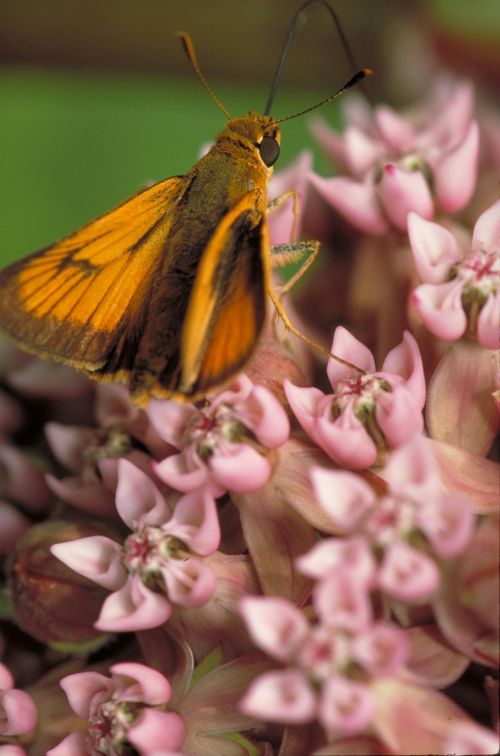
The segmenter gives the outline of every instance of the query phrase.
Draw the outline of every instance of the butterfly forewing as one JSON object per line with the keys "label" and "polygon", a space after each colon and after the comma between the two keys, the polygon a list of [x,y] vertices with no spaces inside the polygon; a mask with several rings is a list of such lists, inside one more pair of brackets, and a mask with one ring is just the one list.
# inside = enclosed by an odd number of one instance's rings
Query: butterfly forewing
{"label": "butterfly forewing", "polygon": [[182,196],[186,180],[182,177],[173,177],[140,193],[63,240],[9,267],[0,274],[0,320],[4,329],[22,347],[89,371],[100,368],[115,348],[123,333],[139,317],[144,299],[152,278],[161,262],[175,206]]}

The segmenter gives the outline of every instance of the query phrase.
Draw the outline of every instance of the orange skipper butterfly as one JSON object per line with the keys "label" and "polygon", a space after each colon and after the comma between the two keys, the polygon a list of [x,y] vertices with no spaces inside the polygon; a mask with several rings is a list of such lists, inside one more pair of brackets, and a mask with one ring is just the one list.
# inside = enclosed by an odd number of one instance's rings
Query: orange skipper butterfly
{"label": "orange skipper butterfly", "polygon": [[[280,149],[280,120],[256,112],[233,119],[210,89],[199,68],[190,38],[181,32],[180,37],[197,76],[229,120],[208,153],[197,162],[187,174],[166,179],[142,191],[64,239],[0,271],[0,325],[21,348],[71,366],[100,381],[125,381],[135,402],[144,404],[151,396],[184,400],[198,398],[236,374],[251,357],[265,322],[266,298],[269,294],[287,326],[295,332],[271,286],[271,255],[266,215],[267,185]],[[340,90],[324,100],[328,102],[370,72],[360,71]],[[288,245],[280,257],[294,255],[294,245]]]}

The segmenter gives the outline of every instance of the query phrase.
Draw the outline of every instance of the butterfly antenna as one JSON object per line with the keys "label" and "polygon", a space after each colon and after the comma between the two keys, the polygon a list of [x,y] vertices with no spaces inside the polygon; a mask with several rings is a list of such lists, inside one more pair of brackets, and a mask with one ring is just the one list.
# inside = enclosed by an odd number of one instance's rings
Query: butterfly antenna
{"label": "butterfly antenna", "polygon": [[367,68],[357,72],[343,87],[342,87],[319,102],[301,111],[275,120],[276,123],[280,123],[310,112],[335,99],[341,95],[347,90],[358,83],[367,76],[373,75],[373,71]]}
{"label": "butterfly antenna", "polygon": [[358,72],[359,66],[356,65],[355,59],[337,14],[333,7],[325,0],[306,0],[296,12],[290,24],[287,34],[272,81],[271,87],[264,114],[269,115],[273,104],[281,77],[287,55],[292,41],[296,33],[299,24],[305,20],[305,14],[307,9],[313,4],[318,3],[328,10],[337,30],[343,48],[352,70],[356,72],[353,77],[342,89],[326,98],[319,103],[299,113],[278,120],[284,121],[310,111],[328,102],[372,72],[368,68]]}
{"label": "butterfly antenna", "polygon": [[213,101],[224,114],[228,120],[232,118],[231,114],[226,109],[211,88],[201,70],[199,66],[191,37],[186,32],[177,32],[176,35],[181,41],[185,53],[197,77]]}

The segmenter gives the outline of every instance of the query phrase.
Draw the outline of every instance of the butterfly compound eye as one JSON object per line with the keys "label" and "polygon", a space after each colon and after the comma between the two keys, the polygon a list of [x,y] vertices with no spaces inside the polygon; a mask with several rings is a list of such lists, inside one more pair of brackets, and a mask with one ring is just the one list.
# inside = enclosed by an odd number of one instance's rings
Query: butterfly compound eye
{"label": "butterfly compound eye", "polygon": [[272,167],[280,155],[280,147],[277,141],[271,137],[264,137],[259,145],[260,156],[267,167]]}

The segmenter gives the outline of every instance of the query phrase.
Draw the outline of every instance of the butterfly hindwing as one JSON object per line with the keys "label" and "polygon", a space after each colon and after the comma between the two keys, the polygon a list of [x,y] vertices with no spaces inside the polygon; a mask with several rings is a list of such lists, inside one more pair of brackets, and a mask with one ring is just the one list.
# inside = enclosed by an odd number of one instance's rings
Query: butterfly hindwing
{"label": "butterfly hindwing", "polygon": [[7,268],[0,273],[0,320],[5,331],[23,348],[88,371],[95,371],[105,362],[123,333],[139,315],[152,278],[165,253],[165,242],[176,204],[182,196],[186,181],[185,177],[173,177],[148,188],[59,242]]}
{"label": "butterfly hindwing", "polygon": [[256,344],[265,320],[266,291],[269,284],[269,245],[265,215],[257,212],[254,194],[249,193],[221,220],[202,256],[184,322],[181,341],[181,371],[178,389],[181,393],[201,394],[220,384],[246,363]]}

